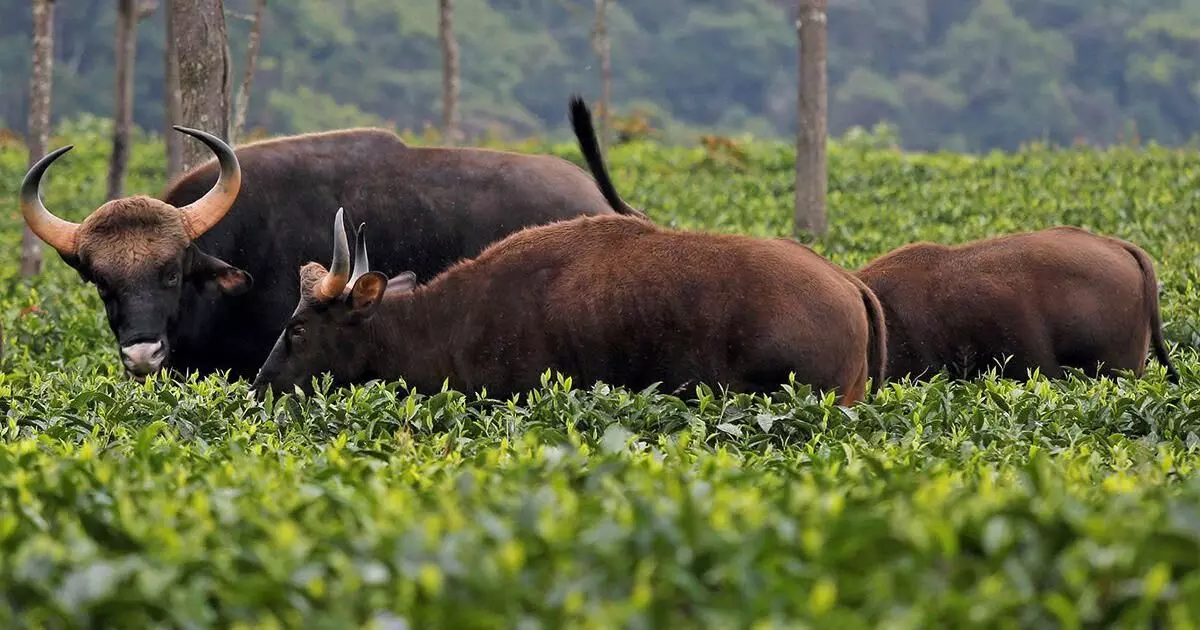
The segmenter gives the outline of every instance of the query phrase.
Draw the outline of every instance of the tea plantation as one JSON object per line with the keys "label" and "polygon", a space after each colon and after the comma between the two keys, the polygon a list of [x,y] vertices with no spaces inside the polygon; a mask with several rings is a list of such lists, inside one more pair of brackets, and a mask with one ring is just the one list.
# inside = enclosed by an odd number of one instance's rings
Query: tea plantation
{"label": "tea plantation", "polygon": [[[866,404],[845,410],[794,385],[772,397],[724,396],[703,387],[680,398],[600,386],[582,389],[549,375],[542,390],[512,401],[482,401],[453,392],[409,392],[400,382],[252,403],[246,383],[218,379],[139,384],[123,379],[99,300],[52,251],[44,274],[31,284],[16,278],[20,221],[14,197],[27,161],[23,146],[0,147],[0,242],[0,318],[6,338],[0,374],[0,619],[2,627],[659,628],[1197,627],[1200,618],[1200,265],[1200,153],[1165,149],[1029,150],[1009,156],[905,155],[891,150],[840,145],[830,149],[830,234],[815,247],[847,268],[915,239],[949,242],[1067,223],[1131,239],[1158,261],[1166,331],[1184,381],[1173,387],[1153,361],[1144,379],[1060,380],[891,383]],[[718,160],[702,150],[630,144],[609,151],[615,178],[625,197],[665,225],[775,236],[790,233],[793,151],[785,145],[744,145],[745,156]],[[45,179],[47,205],[75,220],[103,201],[107,138],[81,129],[62,131],[51,146],[78,145]],[[136,148],[127,191],[159,194],[163,185],[159,147],[145,141]],[[573,144],[527,150],[551,150],[580,162]]]}

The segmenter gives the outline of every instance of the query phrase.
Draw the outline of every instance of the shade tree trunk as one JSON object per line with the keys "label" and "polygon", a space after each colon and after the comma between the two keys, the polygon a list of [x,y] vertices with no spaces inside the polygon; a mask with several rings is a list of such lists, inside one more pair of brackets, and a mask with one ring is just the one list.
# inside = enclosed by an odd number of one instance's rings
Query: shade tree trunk
{"label": "shade tree trunk", "polygon": [[462,140],[462,134],[459,110],[460,85],[459,70],[459,49],[453,28],[453,0],[439,0],[439,34],[443,63],[442,116],[443,133],[449,143],[454,144]]}
{"label": "shade tree trunk", "polygon": [[[170,3],[171,37],[176,45],[180,103],[180,120],[178,124],[202,130],[228,140],[231,130],[231,71],[224,13],[221,0],[174,0]],[[199,141],[190,140],[182,144],[181,170],[186,171],[210,158],[212,153]],[[179,136],[178,132],[170,130],[169,134]]]}
{"label": "shade tree trunk", "polygon": [[827,78],[826,67],[827,55],[826,22],[828,0],[799,0],[799,16],[797,20],[799,47],[798,131],[796,145],[795,210],[795,230],[797,234],[823,235],[827,229],[826,203],[827,183]]}
{"label": "shade tree trunk", "polygon": [[[53,32],[55,0],[33,0],[32,6],[34,30],[32,41],[32,64],[29,87],[30,100],[27,127],[27,142],[30,167],[48,151],[50,129],[54,42]],[[22,235],[19,273],[23,277],[31,277],[40,273],[43,263],[42,242],[25,224]]]}

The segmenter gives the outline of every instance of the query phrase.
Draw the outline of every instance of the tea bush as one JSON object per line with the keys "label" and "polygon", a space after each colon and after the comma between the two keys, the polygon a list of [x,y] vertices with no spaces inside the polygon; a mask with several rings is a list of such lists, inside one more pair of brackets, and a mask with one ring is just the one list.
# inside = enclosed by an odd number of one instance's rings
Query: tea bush
{"label": "tea bush", "polygon": [[[722,395],[703,386],[682,396],[577,384],[549,374],[540,389],[512,401],[481,400],[450,391],[412,392],[398,382],[252,402],[246,383],[213,378],[139,384],[124,379],[96,294],[50,251],[45,273],[31,284],[15,277],[20,218],[14,202],[0,217],[0,241],[10,254],[0,266],[0,317],[6,336],[0,383],[0,625],[7,627],[737,627],[1077,627],[1166,625],[1187,629],[1200,615],[1200,374],[1197,279],[1199,159],[1195,153],[1156,148],[1096,151],[1035,149],[978,158],[834,146],[830,166],[830,234],[814,247],[848,268],[917,238],[949,242],[1067,223],[1134,240],[1158,261],[1166,329],[1184,382],[1170,386],[1154,362],[1143,379],[977,380],[971,382],[889,383],[868,403],[847,410],[795,383],[772,396]],[[745,144],[744,163],[715,162],[702,150],[633,143],[610,151],[614,177],[626,198],[665,225],[774,236],[790,230],[793,193],[792,151],[783,145]],[[107,154],[104,135],[85,127],[69,130],[78,147],[51,170],[45,184],[47,206],[76,220],[102,201]],[[136,146],[127,191],[156,194],[162,189],[161,148],[144,141]],[[0,147],[0,193],[13,200],[28,158],[20,146]],[[536,147],[581,162],[573,145]]]}

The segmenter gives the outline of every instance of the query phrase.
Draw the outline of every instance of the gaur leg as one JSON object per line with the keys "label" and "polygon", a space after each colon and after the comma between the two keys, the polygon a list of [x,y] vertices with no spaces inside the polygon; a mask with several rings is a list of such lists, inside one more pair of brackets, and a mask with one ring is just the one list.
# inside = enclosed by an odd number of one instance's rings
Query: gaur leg
{"label": "gaur leg", "polygon": [[1149,343],[1149,331],[1147,327],[1142,334],[1133,334],[1129,340],[1112,340],[1108,347],[1101,349],[1093,354],[1089,363],[1084,369],[1097,376],[1107,376],[1111,378],[1117,378],[1121,372],[1131,371],[1136,377],[1141,377],[1144,372],[1150,350]]}
{"label": "gaur leg", "polygon": [[1149,350],[1150,332],[1146,322],[1140,322],[1140,326],[1131,326],[1127,324],[1131,317],[1114,317],[1107,320],[1080,322],[1061,331],[1058,343],[1058,359],[1062,365],[1079,369],[1093,377],[1105,376],[1116,377],[1118,372],[1129,370],[1139,377],[1144,370]]}
{"label": "gaur leg", "polygon": [[1002,333],[1002,342],[991,346],[996,349],[983,369],[1007,360],[1001,373],[1006,378],[1017,380],[1029,379],[1029,372],[1037,368],[1043,376],[1052,379],[1061,378],[1064,374],[1051,332],[1046,326],[1043,314],[1032,305],[1022,303],[1021,306],[1008,314],[1008,325]]}
{"label": "gaur leg", "polygon": [[840,396],[839,404],[848,407],[864,399],[866,391],[866,385],[869,375],[869,366],[864,360],[856,376],[842,387],[839,392]]}

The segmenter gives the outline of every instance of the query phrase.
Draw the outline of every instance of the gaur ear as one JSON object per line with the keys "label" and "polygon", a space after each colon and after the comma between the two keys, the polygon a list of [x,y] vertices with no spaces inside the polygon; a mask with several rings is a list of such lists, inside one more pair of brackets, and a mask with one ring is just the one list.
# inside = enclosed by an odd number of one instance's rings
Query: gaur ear
{"label": "gaur ear", "polygon": [[385,294],[399,294],[408,293],[414,290],[417,284],[415,273],[411,271],[406,271],[388,280],[386,287]]}
{"label": "gaur ear", "polygon": [[353,312],[364,314],[371,311],[383,297],[388,285],[388,280],[381,272],[373,271],[364,274],[356,280],[347,299]]}
{"label": "gaur ear", "polygon": [[61,259],[69,266],[73,269],[82,274],[83,271],[80,258],[75,254],[63,254],[62,252],[58,252]]}
{"label": "gaur ear", "polygon": [[218,294],[229,296],[237,296],[245,293],[253,288],[253,278],[248,272],[234,267],[217,258],[208,255],[197,249],[193,249],[190,269],[188,274],[189,280],[199,287],[206,296],[214,296]]}

